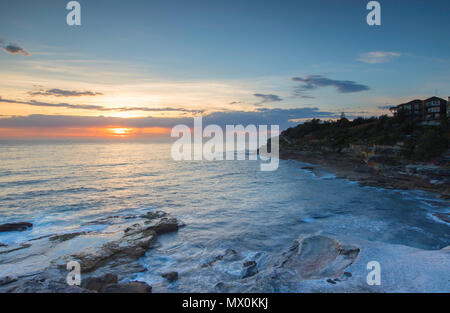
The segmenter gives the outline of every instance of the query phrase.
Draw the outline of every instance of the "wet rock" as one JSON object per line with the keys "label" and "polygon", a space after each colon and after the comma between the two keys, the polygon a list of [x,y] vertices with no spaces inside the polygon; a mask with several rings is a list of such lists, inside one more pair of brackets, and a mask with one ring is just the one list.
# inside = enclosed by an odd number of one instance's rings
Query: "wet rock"
{"label": "wet rock", "polygon": [[219,255],[215,257],[210,261],[207,262],[202,265],[202,267],[206,267],[214,265],[216,262],[221,260],[224,259],[231,260],[229,261],[236,259],[236,258],[238,255],[238,253],[234,250],[229,248],[229,249],[226,250],[224,254]]}
{"label": "wet rock", "polygon": [[5,286],[0,288],[1,292],[28,293],[89,293],[94,292],[77,286],[69,286],[65,280],[65,276],[66,272],[62,273],[53,269],[48,271],[38,273],[34,276],[30,277],[25,277],[13,280]]}
{"label": "wet rock", "polygon": [[[90,272],[104,266],[115,267],[119,265],[129,264],[143,256],[147,250],[156,246],[157,242],[157,235],[178,230],[179,227],[182,223],[175,218],[169,216],[165,213],[160,211],[148,212],[146,215],[136,216],[136,222],[130,221],[121,230],[117,231],[115,236],[119,235],[119,239],[112,240],[99,247],[83,250],[82,252],[71,255],[75,260],[79,261],[83,272]],[[139,271],[145,270],[145,268],[141,268]]]}
{"label": "wet rock", "polygon": [[230,261],[234,260],[238,257],[238,253],[233,249],[229,248],[227,250],[226,248],[224,255],[221,256],[220,259],[225,259]]}
{"label": "wet rock", "polygon": [[4,277],[0,278],[0,286],[3,286],[9,284],[13,282],[16,282],[18,279],[15,277],[5,276],[7,277]]}
{"label": "wet rock", "polygon": [[373,171],[374,170],[370,167],[366,165],[358,165],[355,167],[355,171],[359,173],[372,173]]}
{"label": "wet rock", "polygon": [[215,285],[215,289],[219,292],[223,292],[225,288],[225,284],[224,282],[220,282]]}
{"label": "wet rock", "polygon": [[155,243],[157,237],[155,232],[149,227],[146,228],[139,225],[127,231],[121,239],[109,242],[98,248],[88,249],[78,254],[71,255],[80,263],[83,272],[89,272],[109,263],[114,263],[109,265],[115,266],[136,260],[143,256],[147,250],[151,248],[152,244]]}
{"label": "wet rock", "polygon": [[109,284],[102,288],[100,292],[105,293],[151,293],[152,291],[152,287],[146,283],[137,281],[133,282],[121,284]]}
{"label": "wet rock", "polygon": [[0,247],[6,247],[9,245],[1,243],[0,242]]}
{"label": "wet rock", "polygon": [[177,219],[175,218],[163,218],[153,226],[152,225],[151,229],[156,232],[157,235],[165,234],[166,233],[176,231],[179,229],[179,223]]}
{"label": "wet rock", "polygon": [[0,232],[19,231],[23,231],[28,230],[28,229],[33,227],[33,224],[28,222],[20,222],[16,223],[11,223],[1,224],[0,227]]}
{"label": "wet rock", "polygon": [[85,278],[82,274],[82,282],[81,286],[72,286],[68,285],[65,278],[68,272],[55,269],[50,269],[39,273],[31,277],[25,277],[18,280],[11,280],[11,283],[2,287],[0,284],[0,292],[29,293],[108,293],[151,293],[152,287],[143,282],[118,283],[118,276],[110,273],[102,276]]}
{"label": "wet rock", "polygon": [[331,279],[327,279],[326,281],[331,284],[336,284],[336,281]]}
{"label": "wet rock", "polygon": [[82,224],[82,226],[93,225],[113,225],[125,223],[127,221],[131,219],[136,219],[142,217],[138,215],[112,215],[114,216],[109,216],[98,219]]}
{"label": "wet rock", "polygon": [[320,235],[314,235],[312,236],[298,239],[290,249],[290,250],[283,255],[284,260],[282,262],[280,268],[294,274],[299,280],[305,280],[327,278],[336,278],[342,276],[345,269],[353,263],[359,255],[360,249],[353,246],[345,246],[340,244],[337,240]]}
{"label": "wet rock", "polygon": [[49,240],[52,241],[57,241],[61,242],[69,240],[81,235],[84,235],[88,232],[84,232],[85,231],[81,232],[71,233],[66,234],[56,235],[50,237]]}
{"label": "wet rock", "polygon": [[246,261],[248,262],[244,262],[243,266],[244,268],[241,275],[241,278],[245,278],[250,277],[258,273],[257,264],[257,262],[255,261]]}
{"label": "wet rock", "polygon": [[77,286],[61,285],[63,286],[59,286],[59,288],[43,289],[35,291],[38,293],[90,293],[94,292]]}
{"label": "wet rock", "polygon": [[107,285],[113,284],[117,284],[118,280],[118,279],[117,275],[110,274],[106,274],[106,275],[99,277],[91,277],[83,279],[81,287],[85,289],[96,291],[98,292]]}
{"label": "wet rock", "polygon": [[11,247],[12,248],[8,250],[4,250],[0,252],[0,254],[8,254],[8,253],[24,249],[31,247],[31,244],[27,243],[21,243],[19,246]]}
{"label": "wet rock", "polygon": [[118,224],[125,223],[129,220],[138,219],[145,219],[149,223],[153,220],[159,219],[168,215],[166,212],[160,211],[150,211],[146,213],[138,215],[117,215],[104,217],[90,222],[84,223],[83,225],[106,224],[113,225]]}
{"label": "wet rock", "polygon": [[352,277],[352,274],[349,272],[344,272],[343,275],[348,278]]}
{"label": "wet rock", "polygon": [[214,287],[214,288],[216,292],[225,293],[233,292],[236,289],[233,289],[235,285],[235,282],[226,282],[228,283],[222,282],[218,282]]}
{"label": "wet rock", "polygon": [[435,213],[432,215],[447,223],[450,223],[450,213]]}
{"label": "wet rock", "polygon": [[55,235],[41,235],[43,236],[36,237],[29,240],[30,241],[36,241],[46,238],[54,236]]}
{"label": "wet rock", "polygon": [[178,272],[174,271],[171,272],[165,273],[164,272],[161,276],[165,278],[170,282],[176,281],[178,278]]}
{"label": "wet rock", "polygon": [[166,216],[167,214],[166,212],[160,211],[150,211],[145,214],[139,216],[142,218],[151,219],[161,218]]}
{"label": "wet rock", "polygon": [[[11,276],[15,275],[20,276],[19,281],[10,283],[0,288],[0,292],[98,292],[107,287],[110,293],[113,288],[122,288],[135,289],[131,292],[150,292],[140,283],[123,286],[117,282],[126,281],[137,273],[147,270],[143,265],[137,262],[148,250],[157,246],[157,231],[163,233],[178,229],[182,223],[164,212],[152,212],[143,216],[137,215],[106,217],[101,221],[109,224],[103,231],[80,231],[64,234],[54,234],[47,237],[40,237],[26,243],[5,248],[0,248],[0,261],[4,273]],[[65,280],[67,273],[67,265],[69,261],[78,261],[81,267],[82,277],[82,287],[69,289]],[[26,272],[15,270],[14,263],[18,260],[40,265],[39,267],[29,266]],[[17,251],[29,247],[30,253],[25,250]],[[44,278],[38,280],[37,275]],[[99,223],[98,219],[93,223]]]}

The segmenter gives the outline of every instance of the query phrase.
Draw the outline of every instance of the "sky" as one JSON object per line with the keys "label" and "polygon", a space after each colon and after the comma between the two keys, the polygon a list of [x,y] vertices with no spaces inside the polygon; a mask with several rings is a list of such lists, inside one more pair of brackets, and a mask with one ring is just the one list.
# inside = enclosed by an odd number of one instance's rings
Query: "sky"
{"label": "sky", "polygon": [[69,26],[66,22],[66,0],[31,1],[33,0],[0,1],[0,137],[43,137],[160,135],[170,133],[170,128],[181,123],[191,125],[193,116],[201,116],[215,124],[279,124],[282,130],[310,118],[334,119],[344,112],[350,118],[360,116],[366,117],[389,113],[387,107],[418,98],[423,99],[435,95],[446,99],[450,94],[450,2],[446,0],[381,0],[381,26],[369,26],[366,21],[368,0],[275,1],[255,0],[179,0],[120,1],[116,0],[81,0],[81,26]]}

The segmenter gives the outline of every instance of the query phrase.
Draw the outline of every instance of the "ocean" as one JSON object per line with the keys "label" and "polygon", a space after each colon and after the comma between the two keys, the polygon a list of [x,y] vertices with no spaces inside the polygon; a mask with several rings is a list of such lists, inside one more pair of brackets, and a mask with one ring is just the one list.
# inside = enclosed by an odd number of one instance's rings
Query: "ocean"
{"label": "ocean", "polygon": [[[150,250],[139,262],[149,270],[131,277],[160,287],[159,291],[190,292],[215,291],[218,283],[237,279],[242,261],[221,263],[213,269],[203,268],[202,264],[229,249],[234,249],[244,259],[256,259],[260,269],[270,265],[274,257],[287,249],[300,235],[321,233],[329,237],[404,246],[425,250],[437,250],[450,245],[450,226],[433,218],[432,213],[449,211],[448,202],[426,192],[391,190],[362,186],[319,169],[313,171],[302,169],[306,164],[290,160],[281,160],[278,170],[271,172],[260,171],[259,161],[175,161],[171,159],[169,143],[155,143],[120,141],[53,141],[23,142],[4,141],[0,145],[0,223],[27,221],[35,225],[30,231],[0,233],[0,243],[11,245],[46,235],[102,228],[85,223],[106,216],[145,212],[149,210],[163,210],[187,224],[177,232],[160,236],[158,248]],[[174,284],[165,284],[161,273],[177,269],[181,278]]]}

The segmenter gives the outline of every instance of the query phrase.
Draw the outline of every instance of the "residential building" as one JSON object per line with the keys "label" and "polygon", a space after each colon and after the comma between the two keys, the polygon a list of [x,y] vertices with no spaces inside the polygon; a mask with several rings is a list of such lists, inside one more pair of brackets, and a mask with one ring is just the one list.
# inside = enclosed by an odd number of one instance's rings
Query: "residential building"
{"label": "residential building", "polygon": [[447,101],[443,99],[436,97],[431,97],[431,98],[424,100],[424,119],[427,120],[436,120],[447,116]]}
{"label": "residential building", "polygon": [[432,97],[425,100],[416,99],[409,102],[398,105],[389,109],[393,112],[394,115],[398,115],[401,111],[405,116],[412,118],[418,118],[426,120],[437,120],[442,117],[449,116],[450,111],[449,107],[450,99],[447,101],[438,97]]}

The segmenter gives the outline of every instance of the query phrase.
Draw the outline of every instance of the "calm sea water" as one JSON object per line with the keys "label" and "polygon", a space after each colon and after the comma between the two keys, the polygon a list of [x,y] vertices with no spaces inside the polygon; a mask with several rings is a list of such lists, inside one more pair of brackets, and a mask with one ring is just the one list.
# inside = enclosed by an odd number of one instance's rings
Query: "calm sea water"
{"label": "calm sea water", "polygon": [[[151,270],[137,277],[153,284],[163,281],[159,273],[169,270],[184,272],[185,277],[203,275],[201,280],[182,279],[175,287],[174,291],[209,291],[220,270],[200,274],[196,271],[202,263],[231,248],[246,256],[269,255],[283,251],[301,234],[321,231],[328,235],[349,235],[360,238],[427,249],[439,249],[450,244],[449,226],[433,219],[430,213],[448,211],[448,203],[424,192],[414,191],[394,191],[360,186],[356,183],[334,177],[331,173],[320,171],[313,173],[301,169],[304,164],[290,160],[281,161],[278,171],[261,172],[257,161],[173,161],[170,156],[170,144],[129,142],[1,142],[0,147],[0,223],[23,221],[30,221],[35,225],[31,231],[20,233],[0,233],[0,242],[8,243],[19,242],[44,235],[78,230],[83,223],[105,216],[145,211],[151,209],[163,210],[182,220],[187,225],[178,232],[160,237],[161,246],[148,252],[141,262]],[[239,270],[231,267],[223,270],[230,275]]]}

